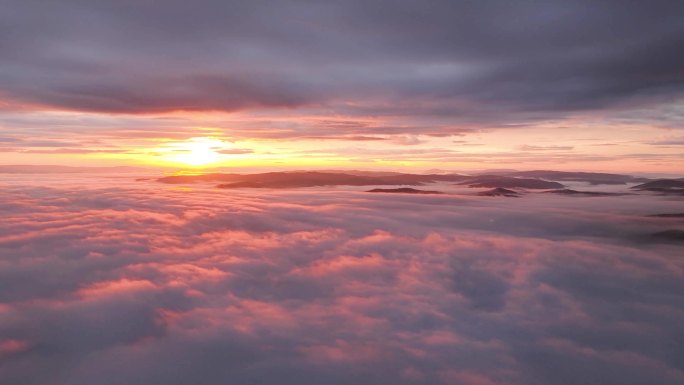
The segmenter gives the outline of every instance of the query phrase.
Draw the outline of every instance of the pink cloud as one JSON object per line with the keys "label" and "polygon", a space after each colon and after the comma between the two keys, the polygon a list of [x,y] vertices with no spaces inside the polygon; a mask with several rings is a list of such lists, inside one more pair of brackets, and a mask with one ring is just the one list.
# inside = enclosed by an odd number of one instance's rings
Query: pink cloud
{"label": "pink cloud", "polygon": [[22,352],[28,350],[30,347],[30,342],[23,340],[11,339],[8,339],[0,341],[0,357],[14,354]]}
{"label": "pink cloud", "polygon": [[0,344],[8,363],[0,369],[0,378],[12,381],[28,377],[35,383],[99,383],[107,374],[132,384],[160,381],[167,384],[186,383],[199,378],[210,384],[226,380],[290,383],[427,384],[510,384],[553,383],[560,376],[574,382],[582,372],[613,385],[632,378],[635,384],[680,382],[679,349],[671,344],[684,320],[680,297],[684,270],[677,245],[636,242],[633,234],[653,232],[666,224],[645,214],[673,210],[677,202],[655,196],[577,200],[543,196],[522,199],[517,203],[473,197],[385,196],[349,191],[220,191],[199,189],[188,192],[144,181],[131,187],[89,178],[90,185],[7,185],[0,187],[0,198],[5,214],[0,226]]}

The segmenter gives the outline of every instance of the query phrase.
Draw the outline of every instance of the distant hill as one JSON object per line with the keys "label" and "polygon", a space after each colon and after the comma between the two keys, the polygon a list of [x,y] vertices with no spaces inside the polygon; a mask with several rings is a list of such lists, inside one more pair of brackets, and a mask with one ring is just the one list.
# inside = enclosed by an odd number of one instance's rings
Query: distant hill
{"label": "distant hill", "polygon": [[[383,182],[384,177],[363,176],[338,173],[316,172],[274,172],[270,173],[244,175],[240,175],[236,177],[232,177],[233,180],[229,183],[220,184],[218,187],[223,188],[289,188],[344,185],[355,186],[363,186],[377,184],[397,184]],[[418,185],[422,183],[417,180],[409,180],[405,184]]]}
{"label": "distant hill", "polygon": [[580,191],[569,189],[561,189],[557,190],[544,191],[545,193],[549,193],[553,194],[573,196],[613,196],[626,195],[623,193],[599,192],[593,191]]}
{"label": "distant hill", "polygon": [[677,179],[660,179],[641,184],[636,186],[633,186],[632,189],[643,191],[647,191],[656,192],[663,194],[674,195],[684,195],[684,181]]}
{"label": "distant hill", "polygon": [[472,187],[510,188],[543,189],[557,189],[565,187],[561,183],[532,178],[520,178],[496,175],[482,175],[480,176],[476,176],[460,183]]}
{"label": "distant hill", "polygon": [[632,187],[633,189],[644,190],[652,189],[654,188],[659,189],[684,188],[684,181],[677,179],[661,179],[657,180],[651,181]]}
{"label": "distant hill", "polygon": [[414,194],[445,194],[441,191],[425,190],[421,190],[412,188],[408,188],[390,188],[388,189],[378,188],[366,191],[368,192],[375,193],[393,193]]}
{"label": "distant hill", "polygon": [[416,186],[441,181],[447,181],[452,182],[462,180],[467,176],[455,174],[438,175],[434,174],[427,175],[396,173],[383,173],[379,174],[330,172],[310,171],[296,171],[292,172],[276,172],[252,174],[223,174],[217,173],[198,175],[185,175],[169,176],[157,179],[161,182],[175,184],[201,182],[225,182],[217,186],[221,188],[287,188],[329,186],[343,186],[401,185]]}
{"label": "distant hill", "polygon": [[480,192],[476,195],[483,196],[494,196],[515,197],[519,197],[522,195],[521,194],[515,191],[504,188],[495,188],[491,190]]}
{"label": "distant hill", "polygon": [[[248,174],[230,173],[212,173],[192,175],[175,175],[158,178],[159,182],[174,184],[203,183],[218,183],[219,188],[292,188],[326,186],[419,186],[436,182],[455,183],[475,188],[485,188],[559,190],[556,194],[596,196],[612,193],[588,192],[569,190],[557,180],[570,181],[580,181],[596,184],[617,184],[647,182],[634,188],[648,189],[652,180],[617,174],[549,171],[543,170],[509,172],[505,175],[501,173],[474,175],[466,175],[450,173],[415,174],[381,171],[330,170],[332,171],[284,171]],[[672,183],[684,185],[684,181],[672,179]]]}
{"label": "distant hill", "polygon": [[641,183],[651,180],[647,178],[636,177],[629,175],[605,173],[583,172],[569,172],[545,170],[534,170],[532,171],[524,171],[502,174],[508,176],[537,178],[555,181],[567,181],[586,182],[595,185],[604,184],[611,185],[615,185],[631,183]]}

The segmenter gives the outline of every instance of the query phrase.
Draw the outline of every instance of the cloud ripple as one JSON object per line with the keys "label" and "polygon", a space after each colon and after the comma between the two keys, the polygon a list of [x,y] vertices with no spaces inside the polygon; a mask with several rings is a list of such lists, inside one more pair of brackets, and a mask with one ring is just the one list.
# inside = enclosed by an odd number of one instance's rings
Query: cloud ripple
{"label": "cloud ripple", "polygon": [[31,384],[329,384],[681,384],[684,380],[684,343],[681,325],[684,320],[684,263],[681,246],[638,242],[637,235],[661,228],[667,220],[644,215],[671,210],[678,202],[661,197],[631,196],[576,199],[535,194],[517,199],[513,208],[510,200],[459,196],[402,196],[335,190],[266,191],[185,189],[145,182],[125,187],[58,185],[43,187],[6,184],[0,191],[3,220],[0,224],[0,379],[2,383]]}

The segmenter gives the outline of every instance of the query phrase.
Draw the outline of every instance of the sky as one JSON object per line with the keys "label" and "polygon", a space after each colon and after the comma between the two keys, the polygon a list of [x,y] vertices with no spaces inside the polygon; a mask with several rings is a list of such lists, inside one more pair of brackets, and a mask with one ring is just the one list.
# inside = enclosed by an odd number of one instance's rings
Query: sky
{"label": "sky", "polygon": [[57,1],[5,0],[0,2],[0,164],[40,164],[195,168],[222,167],[236,170],[291,169],[477,170],[507,168],[679,173],[684,169],[684,5],[681,1],[446,1],[181,1],[177,0]]}

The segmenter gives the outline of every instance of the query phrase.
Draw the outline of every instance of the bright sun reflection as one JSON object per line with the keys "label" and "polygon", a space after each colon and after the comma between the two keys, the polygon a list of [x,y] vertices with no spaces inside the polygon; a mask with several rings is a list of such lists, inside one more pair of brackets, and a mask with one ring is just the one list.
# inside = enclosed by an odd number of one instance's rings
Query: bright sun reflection
{"label": "bright sun reflection", "polygon": [[220,151],[227,147],[227,143],[220,140],[208,138],[192,138],[188,140],[189,141],[169,143],[164,151],[166,160],[181,163],[192,166],[200,166],[215,163],[222,159]]}

